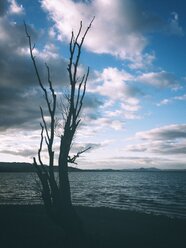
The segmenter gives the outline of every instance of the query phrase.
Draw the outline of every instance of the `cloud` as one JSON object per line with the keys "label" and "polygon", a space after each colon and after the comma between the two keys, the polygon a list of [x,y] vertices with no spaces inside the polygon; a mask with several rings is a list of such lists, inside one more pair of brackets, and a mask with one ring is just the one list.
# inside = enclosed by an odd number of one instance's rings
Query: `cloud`
{"label": "cloud", "polygon": [[186,94],[182,94],[184,95],[176,96],[172,97],[168,99],[164,99],[162,100],[158,103],[157,104],[158,108],[160,106],[169,104],[175,101],[185,101],[186,99]]}
{"label": "cloud", "polygon": [[[140,166],[151,167],[153,166],[160,167],[158,166],[163,164],[161,163],[168,163],[172,162],[172,160],[168,158],[157,157],[149,156],[119,156],[121,157],[116,157],[110,158],[116,161],[117,160],[119,160],[123,162],[123,163],[127,163],[130,164],[130,163],[134,166],[135,164],[136,168],[142,167]],[[131,168],[130,165],[129,168]]]}
{"label": "cloud", "polygon": [[37,105],[33,105],[33,101],[39,104],[37,97],[39,95],[34,95],[34,97],[29,96],[29,98],[23,95],[22,92],[8,89],[7,88],[3,89],[1,87],[1,92],[0,96],[4,95],[4,98],[0,98],[1,107],[0,108],[0,114],[2,117],[0,120],[0,130],[4,130],[6,129],[15,127],[20,129],[23,128],[28,129],[32,129],[38,127],[39,117],[40,119],[39,112],[40,111],[36,111]]}
{"label": "cloud", "polygon": [[94,162],[89,160],[88,158],[84,158],[81,160],[81,164],[82,168],[91,169],[89,168],[109,169],[107,168],[118,169],[134,169],[142,167],[146,168],[155,167],[161,169],[184,169],[185,163],[184,161],[179,161],[176,157],[176,159],[172,158],[157,156],[157,153],[156,156],[131,156],[125,155],[127,156],[113,157],[106,157],[101,159],[97,159]]}
{"label": "cloud", "polygon": [[92,116],[85,113],[85,115],[83,114],[81,120],[82,118],[82,121],[79,128],[77,133],[77,137],[81,139],[83,137],[85,138],[96,137],[94,136],[98,134],[98,132],[103,133],[107,132],[108,130],[114,132],[114,131],[125,130],[125,121],[123,120],[123,116],[120,118],[113,116],[108,116],[104,113],[100,113],[99,118],[97,115],[96,118],[92,118]]}
{"label": "cloud", "polygon": [[89,35],[85,41],[85,45],[87,49],[95,53],[102,54],[110,54],[123,60],[127,60],[131,63],[130,67],[134,69],[141,68],[151,65],[155,57],[154,51],[146,53],[145,49],[148,45],[148,40],[145,35],[146,33],[159,32],[165,32],[174,35],[179,35],[183,33],[182,29],[179,25],[179,18],[177,12],[172,12],[170,20],[165,20],[159,16],[146,11],[141,7],[138,1],[132,0],[122,0],[108,1],[102,0],[84,1],[62,0],[43,0],[41,1],[43,9],[49,13],[50,18],[54,21],[55,25],[54,24],[55,29],[58,33],[58,39],[65,41],[69,41],[72,28],[77,33],[81,19],[86,27],[94,15],[96,17]]}
{"label": "cloud", "polygon": [[87,92],[86,96],[85,94],[84,103],[84,108],[87,109],[91,109],[89,110],[95,109],[99,107],[103,104],[103,100],[101,96],[97,94],[89,92]]}
{"label": "cloud", "polygon": [[[38,123],[40,119],[39,106],[44,104],[42,96],[43,95],[39,87],[28,50],[28,43],[23,24],[18,24],[9,20],[9,12],[3,11],[7,13],[0,18],[0,51],[1,55],[0,60],[0,72],[1,76],[0,81],[0,115],[4,117],[0,119],[0,129],[1,131],[12,128],[18,128],[35,129],[39,127]],[[67,86],[69,81],[67,70],[68,60],[60,56],[58,48],[49,38],[46,43],[40,45],[39,41],[45,34],[45,40],[47,33],[37,31],[31,26],[27,25],[28,31],[32,38],[33,44],[36,43],[36,48],[34,49],[34,53],[42,81],[47,84],[47,72],[45,66],[45,61],[49,66],[53,85],[58,95],[59,103],[63,97],[63,94],[69,90]],[[100,108],[98,106],[103,104],[103,97],[95,93],[87,92],[84,105],[85,107],[84,113],[88,115],[90,119],[93,118],[97,118],[101,115],[99,113],[93,110]],[[8,9],[18,6],[15,1],[11,1],[5,7]],[[85,69],[81,64],[78,73],[84,73]],[[60,102],[57,111],[60,111]],[[5,4],[5,2],[1,2],[1,6]]]}
{"label": "cloud", "polygon": [[164,155],[168,155],[173,156],[181,154],[184,155],[186,154],[186,141],[173,142],[163,141],[151,141],[149,144],[149,142],[141,144],[135,145],[131,145],[127,147],[127,150],[131,152],[139,153],[143,152],[152,154],[153,153],[161,154]]}
{"label": "cloud", "polygon": [[133,145],[129,145],[127,149],[128,151],[133,152],[139,152],[156,153],[165,155],[170,154],[168,155],[186,154],[186,124],[176,124],[172,125],[169,125],[158,128],[152,129],[148,131],[136,133],[136,138],[138,138],[144,141],[143,143]]}
{"label": "cloud", "polygon": [[[27,47],[27,43],[26,38],[24,32],[23,25],[18,25],[9,23],[6,17],[2,17],[4,18],[0,18],[0,29],[1,33],[0,40],[0,51],[1,55],[0,60],[0,72],[1,76],[0,81],[0,115],[4,117],[0,119],[0,129],[4,129],[12,127],[19,126],[27,121],[30,121],[38,117],[37,112],[34,113],[34,109],[32,99],[27,98],[25,94],[33,87],[35,81],[35,77],[33,72],[33,68],[31,64],[28,56],[26,57],[19,53],[19,49]],[[29,30],[32,36],[36,39],[36,34],[33,29],[30,28]],[[34,97],[35,102],[37,103],[35,96],[37,95],[32,93],[32,97]]]}
{"label": "cloud", "polygon": [[171,99],[164,99],[158,103],[157,104],[158,107],[164,105],[166,105],[172,102]]}
{"label": "cloud", "polygon": [[[25,80],[27,85],[33,82],[33,70],[31,66],[30,60],[28,56],[26,57],[21,53],[21,49],[27,49],[28,45],[28,42],[26,38],[23,25],[19,25],[14,23],[10,23],[5,16],[5,18],[0,18],[0,30],[1,34],[0,39],[0,51],[1,55],[0,62],[0,71],[1,75],[0,84],[6,86],[11,86],[13,87],[18,86],[25,85]],[[34,41],[37,37],[36,32],[31,28],[29,28],[29,31]]]}
{"label": "cloud", "polygon": [[[34,129],[38,126],[39,121],[37,120],[40,118],[39,107],[42,103],[42,94],[38,86],[37,78],[36,77],[28,50],[28,41],[26,37],[23,24],[20,25],[9,21],[6,15],[0,18],[0,55],[1,53],[0,62],[0,72],[1,76],[0,81],[0,116],[4,116],[0,120],[0,130],[15,127],[19,128]],[[58,55],[58,49],[51,43],[49,43],[44,46],[43,50],[35,50],[34,52],[42,80],[47,83],[47,72],[44,63],[47,62],[51,70],[51,78],[54,83],[54,87],[57,89],[62,88],[68,83],[67,66],[67,61]],[[32,27],[28,26],[29,32],[32,38],[33,42],[37,41],[39,34]]]}
{"label": "cloud", "polygon": [[104,53],[132,61],[142,61],[142,53],[147,44],[147,40],[138,29],[140,28],[138,24],[140,22],[141,12],[138,12],[138,6],[132,1],[127,0],[123,1],[119,0],[109,2],[102,0],[97,0],[88,2],[67,0],[60,1],[58,0],[53,1],[43,0],[42,5],[43,9],[47,11],[52,19],[55,23],[55,28],[58,30],[59,34],[58,38],[62,40],[69,41],[71,32],[73,28],[76,32],[79,27],[80,20],[83,20],[84,25],[88,24],[93,16],[97,16],[90,31],[90,33],[85,42],[85,46],[91,51],[97,53]]}
{"label": "cloud", "polygon": [[[13,156],[15,160],[17,158],[22,158],[22,160],[26,160],[30,162],[32,161],[31,159],[32,157],[37,155],[37,148],[39,145],[40,136],[38,132],[36,131],[28,131],[25,129],[19,130],[16,128],[14,129],[12,128],[3,132],[0,132],[0,136],[1,142],[0,147],[1,159],[3,159],[3,154],[8,158]],[[37,142],[38,146],[34,144]]]}
{"label": "cloud", "polygon": [[36,150],[34,148],[30,149],[26,148],[25,149],[20,147],[16,150],[10,150],[12,151],[8,150],[1,150],[1,153],[14,155],[19,156],[26,157],[26,158],[30,157],[31,158],[35,156],[36,154]]}
{"label": "cloud", "polygon": [[133,70],[142,69],[146,69],[150,67],[151,67],[151,66],[156,58],[155,53],[156,52],[153,52],[149,53],[145,53],[141,56],[136,57],[134,62],[133,60],[132,63],[129,63],[129,68]]}
{"label": "cloud", "polygon": [[[23,24],[20,25],[15,23],[11,23],[5,15],[3,18],[0,18],[0,29],[1,33],[0,40],[0,50],[1,54],[0,61],[0,71],[1,75],[0,84],[0,115],[4,117],[0,119],[0,131],[13,128],[34,130],[39,128],[40,117],[39,106],[44,105],[44,101],[42,97],[42,93],[38,86],[38,84],[28,50],[28,41],[26,37]],[[41,49],[37,49],[37,42],[42,34],[35,31],[32,27],[28,26],[28,29],[33,41],[33,43],[36,42],[36,46],[34,53],[42,80],[47,83],[46,69],[44,65],[45,61],[50,66],[51,76],[55,88],[58,94],[59,103],[63,97],[63,93],[67,92],[68,77],[67,70],[66,70],[68,61],[59,55],[59,52],[57,48],[53,43],[49,42]],[[109,121],[109,118],[103,117],[103,112],[100,108],[105,104],[105,97],[97,92],[92,92],[88,90],[87,91],[84,104],[83,119],[85,115],[87,120],[90,122],[90,120],[95,119],[102,118],[99,123],[102,127],[111,125],[112,128],[117,129],[121,128],[123,125],[122,121],[113,120]],[[84,68],[82,65],[79,72],[84,72]],[[60,112],[60,103],[56,111]]]}
{"label": "cloud", "polygon": [[112,99],[115,100],[123,98],[124,95],[130,96],[133,95],[132,89],[126,82],[132,79],[132,76],[128,73],[122,70],[121,71],[116,68],[109,67],[104,69],[100,76],[97,80],[99,81],[103,81],[103,84],[98,86],[97,87],[96,91],[97,91],[101,94],[107,96]]}
{"label": "cloud", "polygon": [[[138,118],[136,114],[140,107],[140,100],[136,97],[142,95],[141,90],[133,85],[134,78],[131,74],[113,67],[108,67],[101,72],[97,72],[96,76],[96,80],[91,82],[88,86],[88,91],[93,92],[105,97],[104,105],[103,103],[102,108],[108,116],[122,116],[127,119],[133,119]],[[114,110],[117,109],[117,111]]]}
{"label": "cloud", "polygon": [[[24,36],[24,31],[23,26],[8,23],[5,17],[0,20],[0,28],[1,32],[0,43],[0,51],[1,55],[0,60],[0,72],[1,76],[0,81],[0,115],[4,117],[0,119],[0,128],[8,128],[15,125],[19,126],[20,124],[25,122],[26,119],[31,121],[38,114],[34,114],[33,108],[33,104],[31,104],[31,98],[30,100],[25,96],[25,92],[29,91],[33,85],[35,79],[32,66],[27,58],[18,53],[18,48],[23,48],[27,46],[26,40]],[[30,30],[33,35],[34,37],[34,33]],[[11,35],[14,34],[14,36]]]}
{"label": "cloud", "polygon": [[84,142],[78,143],[74,142],[72,146],[71,153],[75,153],[74,154],[82,151],[90,147],[90,149],[86,151],[87,152],[85,153],[90,152],[96,149],[103,147],[107,145],[107,142],[103,142],[105,141],[98,143],[82,143]]}
{"label": "cloud", "polygon": [[136,78],[136,80],[142,83],[153,86],[159,88],[168,88],[175,89],[175,90],[179,88],[180,87],[177,79],[174,75],[174,74],[164,71],[159,71],[161,72],[152,72],[144,73],[140,75]]}
{"label": "cloud", "polygon": [[165,28],[166,32],[168,32],[168,34],[173,35],[183,36],[184,34],[183,28],[179,25],[179,17],[177,13],[176,12],[172,12],[171,15],[172,18],[170,18],[169,25],[168,24]]}
{"label": "cloud", "polygon": [[9,4],[10,2],[9,11],[7,11],[11,14],[16,14],[17,15],[24,14],[24,10],[23,6],[18,4],[16,1],[17,0],[8,0]]}
{"label": "cloud", "polygon": [[180,96],[176,96],[173,98],[174,100],[185,101],[186,99],[186,94]]}
{"label": "cloud", "polygon": [[136,136],[141,138],[144,139],[164,140],[172,140],[180,138],[186,138],[186,124],[171,124],[173,125],[169,125],[158,128],[153,129],[149,131],[142,132],[138,132],[136,135]]}

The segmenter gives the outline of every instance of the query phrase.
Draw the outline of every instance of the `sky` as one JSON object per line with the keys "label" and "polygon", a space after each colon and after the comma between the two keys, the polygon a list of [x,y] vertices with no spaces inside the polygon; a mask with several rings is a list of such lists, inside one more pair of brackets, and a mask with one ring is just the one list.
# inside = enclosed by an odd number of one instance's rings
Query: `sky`
{"label": "sky", "polygon": [[[91,169],[95,168],[130,169],[142,167],[154,167],[166,169],[186,169],[186,34],[186,19],[185,15],[186,5],[185,0],[113,0],[37,0],[33,1],[25,0],[0,0],[0,141],[0,161],[13,162],[32,162],[32,158],[37,155],[40,139],[40,124],[41,120],[39,108],[45,104],[42,93],[38,85],[29,53],[28,44],[23,25],[25,20],[35,48],[34,53],[43,82],[47,84],[47,74],[45,63],[49,65],[51,72],[51,76],[58,99],[57,115],[60,123],[56,129],[55,146],[56,151],[55,156],[57,164],[59,141],[59,136],[62,124],[60,108],[65,92],[68,92],[68,80],[67,69],[69,54],[69,45],[72,29],[76,34],[82,21],[84,31],[95,15],[95,19],[84,43],[79,71],[79,77],[90,67],[90,74],[88,79],[86,96],[82,113],[82,122],[73,142],[71,155],[87,147],[92,147],[77,160],[79,168]],[[47,164],[47,155],[45,147],[42,154],[43,160]]]}

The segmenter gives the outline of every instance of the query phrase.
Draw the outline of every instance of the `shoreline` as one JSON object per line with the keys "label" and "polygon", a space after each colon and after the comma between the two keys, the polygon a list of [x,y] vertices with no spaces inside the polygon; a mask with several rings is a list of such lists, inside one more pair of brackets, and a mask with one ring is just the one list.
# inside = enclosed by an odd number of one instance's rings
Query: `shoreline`
{"label": "shoreline", "polygon": [[[166,169],[154,167],[147,168],[143,167],[138,167],[131,169],[132,168],[127,168],[115,169],[111,168],[93,169],[94,168],[85,169],[77,167],[69,166],[68,168],[69,172],[186,172],[186,169],[171,169],[173,168]],[[20,162],[0,162],[0,173],[27,173],[31,172],[34,173],[36,172],[35,168],[32,163]],[[58,171],[58,167],[56,164],[54,167],[54,171]],[[47,164],[46,167],[47,169]]]}
{"label": "shoreline", "polygon": [[[184,248],[186,243],[186,238],[185,234],[186,226],[186,220],[184,219],[170,218],[166,216],[160,216],[151,214],[147,214],[125,210],[120,210],[102,207],[91,207],[75,206],[75,208],[83,222],[85,229],[90,236],[93,247],[98,248],[171,248],[175,247]],[[64,235],[61,229],[55,225],[46,215],[43,205],[0,205],[0,237],[2,248],[9,248],[13,247],[26,248],[48,248],[69,247],[65,246]]]}

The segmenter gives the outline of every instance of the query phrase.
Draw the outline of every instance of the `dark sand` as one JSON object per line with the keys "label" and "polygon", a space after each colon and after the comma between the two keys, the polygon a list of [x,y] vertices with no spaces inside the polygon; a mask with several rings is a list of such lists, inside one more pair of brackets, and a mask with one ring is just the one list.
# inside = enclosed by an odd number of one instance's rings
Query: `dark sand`
{"label": "dark sand", "polygon": [[[130,211],[115,210],[106,208],[75,207],[77,210],[83,221],[87,235],[83,242],[85,245],[71,242],[71,247],[77,247],[111,248],[186,248],[186,220],[172,219],[162,216],[156,216],[138,213]],[[42,206],[17,206],[10,205],[6,206],[0,206],[0,248],[58,248],[69,247],[69,242],[67,241],[63,232],[59,227],[55,226],[52,222],[46,215]]]}

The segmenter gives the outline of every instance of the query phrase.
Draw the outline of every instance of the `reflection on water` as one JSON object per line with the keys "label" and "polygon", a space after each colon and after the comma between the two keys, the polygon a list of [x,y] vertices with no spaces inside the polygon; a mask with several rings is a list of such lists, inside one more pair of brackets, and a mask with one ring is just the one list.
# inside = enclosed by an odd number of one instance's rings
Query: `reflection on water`
{"label": "reflection on water", "polygon": [[[70,178],[73,203],[77,205],[92,206],[96,207],[101,206],[122,209],[127,209],[149,213],[168,215],[168,216],[175,217],[186,218],[186,172],[70,172]],[[0,173],[0,204],[36,204],[41,203],[40,197],[40,193],[36,175],[33,173]]]}

